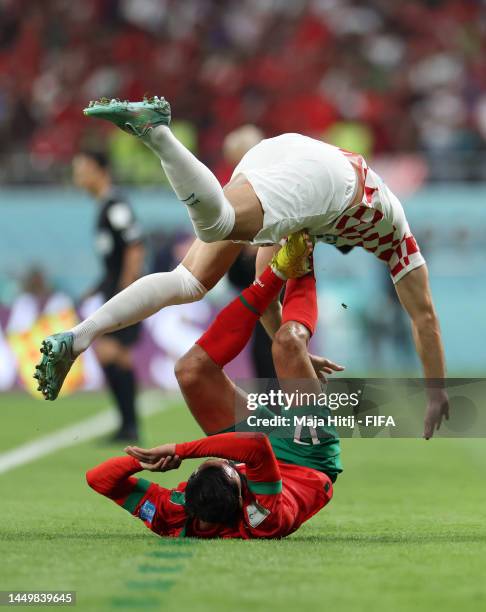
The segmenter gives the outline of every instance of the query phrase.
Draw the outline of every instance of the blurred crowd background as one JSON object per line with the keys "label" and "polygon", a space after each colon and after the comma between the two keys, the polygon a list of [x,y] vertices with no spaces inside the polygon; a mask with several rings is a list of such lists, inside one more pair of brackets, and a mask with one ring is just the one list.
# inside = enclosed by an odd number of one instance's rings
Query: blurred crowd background
{"label": "blurred crowd background", "polygon": [[[87,125],[79,109],[91,99],[102,96],[138,99],[145,93],[163,95],[173,102],[175,117],[183,121],[187,135],[203,160],[224,177],[227,173],[220,151],[225,133],[244,123],[258,124],[268,136],[294,130],[335,140],[373,155],[419,152],[427,159],[431,178],[485,178],[486,106],[486,7],[481,0],[432,0],[397,2],[376,0],[85,0],[76,3],[68,0],[0,0],[0,147],[4,180],[27,182],[57,179],[81,143],[110,136],[103,126]],[[113,147],[122,167],[129,166],[122,157],[130,152]]]}
{"label": "blurred crowd background", "polygon": [[[80,149],[97,147],[109,152],[117,181],[127,193],[144,230],[147,249],[145,272],[171,267],[179,262],[191,234],[185,212],[166,185],[157,159],[137,141],[106,123],[86,119],[81,112],[89,100],[103,96],[131,99],[154,94],[167,96],[173,106],[173,132],[226,183],[235,164],[224,145],[227,134],[245,124],[257,126],[266,137],[289,131],[301,132],[364,154],[401,199],[429,266],[451,374],[470,375],[484,371],[486,235],[486,6],[483,0],[431,0],[396,2],[383,0],[69,0],[0,0],[0,390],[17,384],[22,351],[16,334],[28,332],[39,316],[70,308],[86,312],[80,298],[99,274],[99,262],[92,246],[96,204],[72,186],[71,161]],[[346,257],[327,244],[315,249],[321,314],[316,350],[348,365],[348,373],[420,374],[410,336],[383,266],[358,248]],[[145,325],[145,346],[151,346],[140,361],[148,383],[170,387],[173,360],[198,334],[214,312],[235,293],[227,279],[200,304],[172,309]],[[239,361],[235,374],[249,374],[252,365]],[[93,365],[90,386],[100,384]]]}

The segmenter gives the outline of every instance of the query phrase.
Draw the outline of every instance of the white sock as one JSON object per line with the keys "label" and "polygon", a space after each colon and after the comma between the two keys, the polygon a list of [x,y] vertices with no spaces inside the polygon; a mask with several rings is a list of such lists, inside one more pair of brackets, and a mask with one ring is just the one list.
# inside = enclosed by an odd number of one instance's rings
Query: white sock
{"label": "white sock", "polygon": [[228,236],[234,227],[235,219],[235,211],[227,199],[218,181],[212,172],[185,147],[177,140],[168,127],[164,126],[158,126],[153,129],[143,138],[143,142],[161,159],[161,163],[169,181],[177,196],[187,207],[197,237],[205,242],[212,242],[222,240]]}
{"label": "white sock", "polygon": [[70,330],[74,335],[73,352],[78,354],[85,350],[100,335],[127,327],[148,317],[166,306],[197,301],[203,297],[208,290],[180,263],[173,271],[165,273],[157,273],[145,276],[139,279],[109,300],[87,319]]}

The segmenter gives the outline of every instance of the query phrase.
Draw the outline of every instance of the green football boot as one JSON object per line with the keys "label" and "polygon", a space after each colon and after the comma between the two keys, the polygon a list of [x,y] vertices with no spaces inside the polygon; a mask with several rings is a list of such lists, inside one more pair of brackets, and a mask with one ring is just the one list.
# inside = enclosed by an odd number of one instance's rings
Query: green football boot
{"label": "green football boot", "polygon": [[62,387],[64,381],[76,358],[73,352],[73,342],[74,338],[72,332],[61,332],[47,337],[42,343],[40,351],[42,355],[40,363],[36,365],[34,376],[38,381],[39,385],[37,389],[42,392],[45,399],[53,401],[57,398]]}
{"label": "green football boot", "polygon": [[149,131],[153,128],[160,125],[168,126],[171,119],[171,114],[170,105],[165,99],[155,96],[151,98],[145,98],[140,102],[121,101],[117,99],[102,98],[96,101],[91,101],[88,106],[83,111],[86,116],[104,119],[113,123],[127,133],[140,137],[146,136]]}

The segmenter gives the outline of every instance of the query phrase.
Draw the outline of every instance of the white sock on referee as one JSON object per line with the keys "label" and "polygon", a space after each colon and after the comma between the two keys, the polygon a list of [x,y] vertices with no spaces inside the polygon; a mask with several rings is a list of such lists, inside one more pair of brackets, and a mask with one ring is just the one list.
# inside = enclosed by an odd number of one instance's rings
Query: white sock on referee
{"label": "white sock on referee", "polygon": [[73,349],[75,354],[83,352],[100,335],[121,329],[138,322],[148,317],[166,306],[193,302],[202,298],[207,290],[191,272],[180,263],[172,272],[150,274],[139,279],[109,300],[87,319],[70,330],[74,335]]}
{"label": "white sock on referee", "polygon": [[214,242],[226,238],[233,229],[235,221],[235,211],[225,196],[220,184],[212,172],[189,151],[172,133],[167,126],[159,126],[149,131],[143,141],[160,159],[163,168],[171,185],[180,201],[186,205],[197,237],[205,242]]}

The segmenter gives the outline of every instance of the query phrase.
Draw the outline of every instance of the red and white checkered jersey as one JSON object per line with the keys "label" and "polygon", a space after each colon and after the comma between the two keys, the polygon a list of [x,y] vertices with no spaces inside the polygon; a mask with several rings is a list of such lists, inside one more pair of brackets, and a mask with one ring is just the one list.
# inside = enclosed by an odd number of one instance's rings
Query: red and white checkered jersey
{"label": "red and white checkered jersey", "polygon": [[331,230],[324,235],[317,237],[322,241],[331,243],[338,247],[343,246],[360,246],[388,264],[393,282],[396,283],[410,271],[423,265],[425,261],[414,237],[411,232],[400,201],[373,170],[368,168],[363,157],[343,151],[360,174],[364,185],[363,201],[348,208],[335,222]]}

